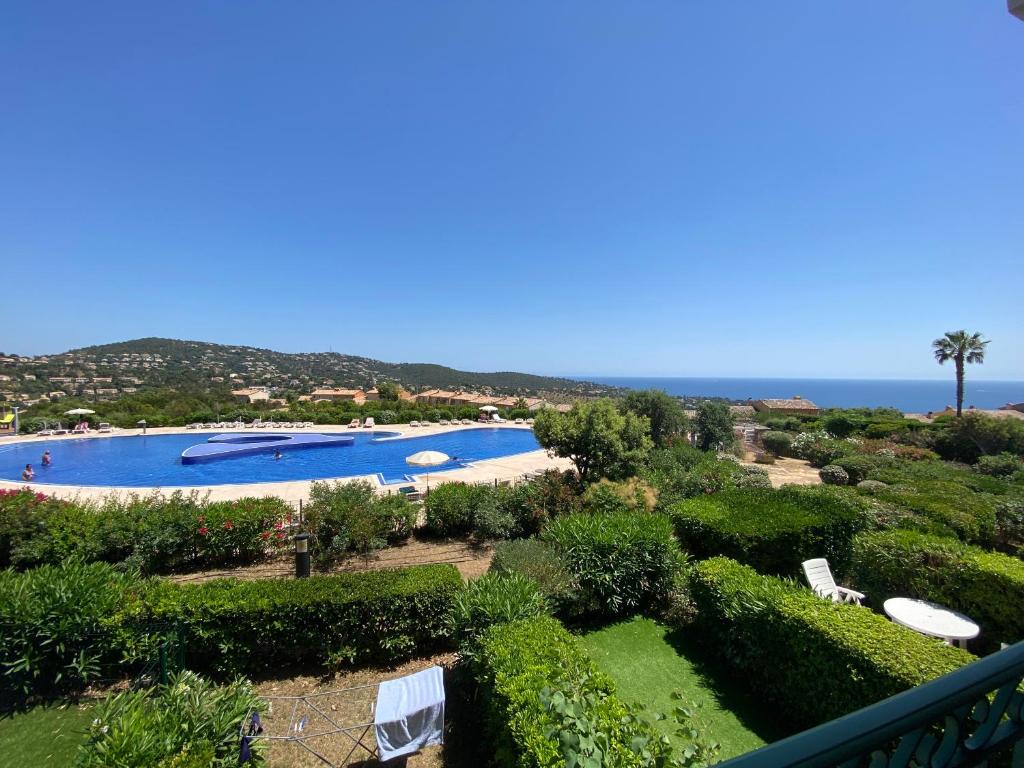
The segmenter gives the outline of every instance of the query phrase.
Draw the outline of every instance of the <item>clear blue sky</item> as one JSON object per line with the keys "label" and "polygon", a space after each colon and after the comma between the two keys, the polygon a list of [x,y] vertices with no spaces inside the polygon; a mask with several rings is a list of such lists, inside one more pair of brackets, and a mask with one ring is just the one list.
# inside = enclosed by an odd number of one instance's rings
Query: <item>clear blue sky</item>
{"label": "clear blue sky", "polygon": [[931,359],[929,342],[946,330],[964,327],[990,335],[989,361],[973,377],[1024,379],[1024,24],[1007,13],[1004,0],[712,2],[316,2],[52,3],[6,3],[0,14],[0,246],[6,289],[0,304],[0,350],[28,354],[151,335],[256,345],[288,351],[332,349],[394,361],[432,361],[469,369],[629,375],[948,377]]}

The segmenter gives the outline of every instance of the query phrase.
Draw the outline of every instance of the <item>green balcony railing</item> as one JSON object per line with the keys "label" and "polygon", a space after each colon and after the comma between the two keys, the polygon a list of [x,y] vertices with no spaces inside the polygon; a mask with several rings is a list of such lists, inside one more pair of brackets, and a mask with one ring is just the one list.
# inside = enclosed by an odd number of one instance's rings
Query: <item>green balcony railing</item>
{"label": "green balcony railing", "polygon": [[981,765],[997,754],[1012,755],[1012,768],[1024,768],[1024,693],[1020,688],[1024,675],[1024,642],[1020,642],[942,677],[845,716],[720,764],[720,768],[812,768],[868,766],[872,768],[900,768],[907,766],[938,768]]}

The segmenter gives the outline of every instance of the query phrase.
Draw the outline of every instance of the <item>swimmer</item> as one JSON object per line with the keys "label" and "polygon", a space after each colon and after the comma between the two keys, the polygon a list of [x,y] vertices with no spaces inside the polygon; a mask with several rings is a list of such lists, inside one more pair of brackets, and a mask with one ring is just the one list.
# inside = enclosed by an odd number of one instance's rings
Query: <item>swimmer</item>
{"label": "swimmer", "polygon": [[45,450],[42,455],[41,462],[44,467],[51,466],[52,462],[51,454],[49,450]]}

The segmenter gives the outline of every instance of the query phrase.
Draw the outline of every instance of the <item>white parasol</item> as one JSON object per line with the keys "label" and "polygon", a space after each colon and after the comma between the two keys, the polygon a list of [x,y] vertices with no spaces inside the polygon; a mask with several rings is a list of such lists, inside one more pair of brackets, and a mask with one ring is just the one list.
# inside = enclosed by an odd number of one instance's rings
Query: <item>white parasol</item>
{"label": "white parasol", "polygon": [[434,466],[442,464],[450,460],[449,456],[441,452],[435,451],[422,451],[406,457],[406,462],[411,465],[418,466]]}

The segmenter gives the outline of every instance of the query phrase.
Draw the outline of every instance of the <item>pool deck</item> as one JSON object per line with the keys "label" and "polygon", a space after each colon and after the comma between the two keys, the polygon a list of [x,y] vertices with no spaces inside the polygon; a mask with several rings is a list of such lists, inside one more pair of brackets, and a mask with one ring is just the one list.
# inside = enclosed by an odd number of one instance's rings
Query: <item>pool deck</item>
{"label": "pool deck", "polygon": [[[197,490],[218,501],[255,496],[276,496],[295,503],[308,499],[312,480],[198,486],[130,487],[55,485],[0,480],[0,489],[18,489],[28,487],[41,493],[60,498],[100,499],[115,494],[148,494],[156,491],[165,492]],[[378,487],[381,493],[392,493],[399,487],[414,485],[421,491],[444,482],[456,481],[470,483],[513,481],[527,472],[550,469],[567,470],[573,466],[568,459],[552,458],[543,449],[529,452],[480,461],[466,467],[437,473],[415,473],[416,482],[381,485],[376,475],[351,476],[334,478],[341,481],[368,480]],[[530,429],[528,425],[475,423],[471,425],[411,427],[407,425],[377,425],[376,431],[399,432],[404,437],[423,436],[453,431],[497,427],[516,429]],[[34,434],[0,438],[0,445],[60,440],[114,439],[142,434],[140,429],[118,429],[111,433],[38,437]],[[147,428],[148,435],[173,434],[191,434],[208,436],[224,433],[253,433],[252,429],[226,429],[192,430],[173,428]],[[354,434],[366,430],[349,428],[343,425],[318,425],[314,427],[295,430],[281,430],[286,433]]]}

